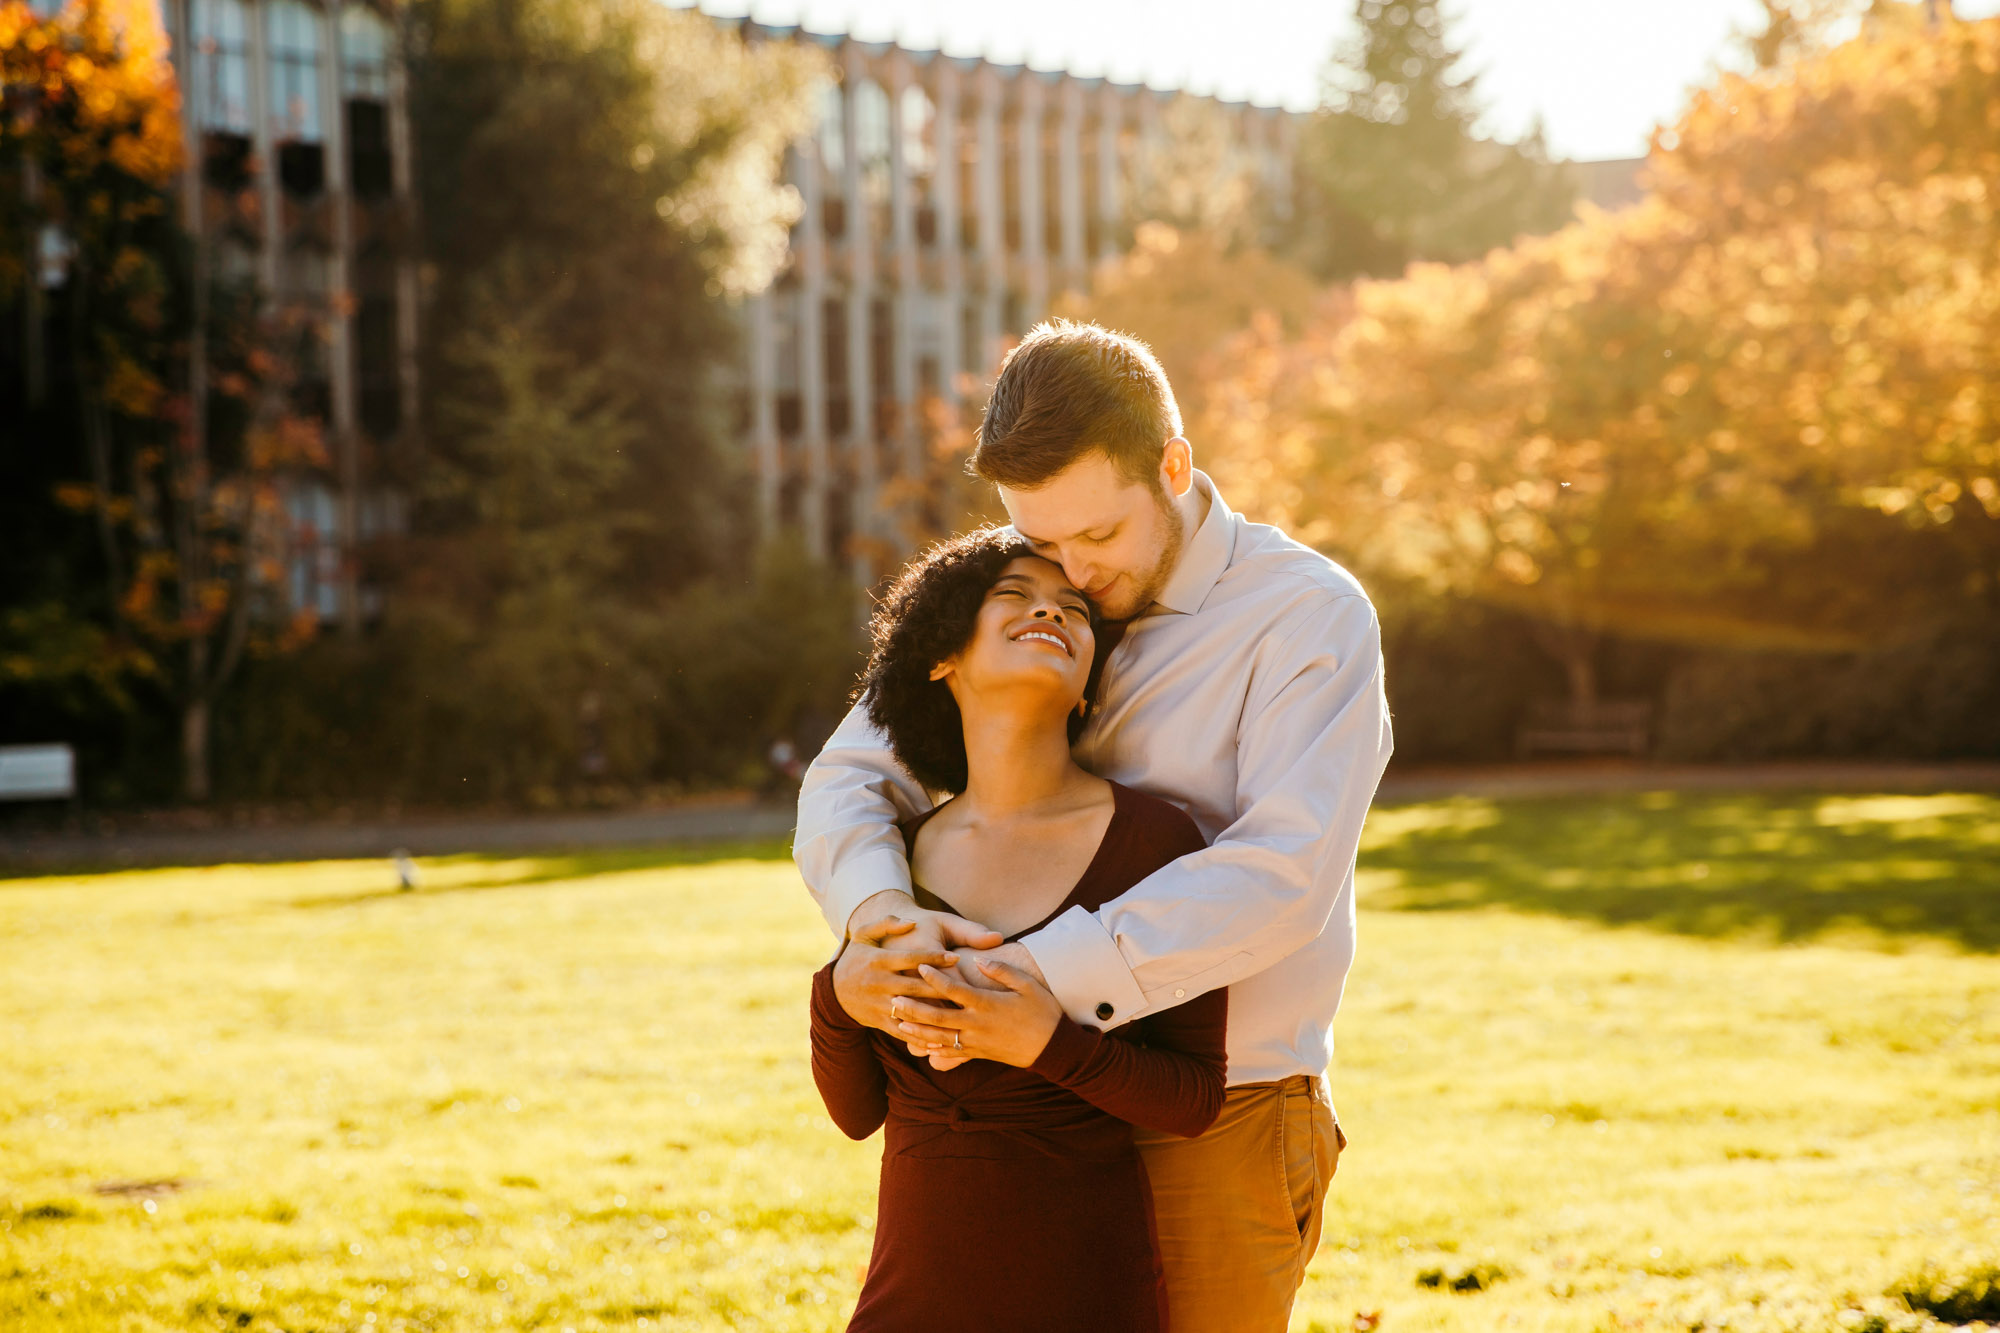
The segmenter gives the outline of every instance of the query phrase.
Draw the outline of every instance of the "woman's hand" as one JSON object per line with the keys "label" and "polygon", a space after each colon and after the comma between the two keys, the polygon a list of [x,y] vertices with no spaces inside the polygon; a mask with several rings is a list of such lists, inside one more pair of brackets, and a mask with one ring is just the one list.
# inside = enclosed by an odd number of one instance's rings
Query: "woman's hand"
{"label": "woman's hand", "polygon": [[1063,1015],[1060,1005],[1046,987],[1024,971],[996,960],[981,958],[975,966],[1001,989],[970,986],[952,974],[925,963],[917,971],[937,995],[960,1006],[953,1010],[905,996],[893,1001],[892,1010],[899,1018],[895,1033],[934,1058],[960,1062],[970,1059],[987,1059],[1017,1067],[1029,1067],[1042,1054]]}

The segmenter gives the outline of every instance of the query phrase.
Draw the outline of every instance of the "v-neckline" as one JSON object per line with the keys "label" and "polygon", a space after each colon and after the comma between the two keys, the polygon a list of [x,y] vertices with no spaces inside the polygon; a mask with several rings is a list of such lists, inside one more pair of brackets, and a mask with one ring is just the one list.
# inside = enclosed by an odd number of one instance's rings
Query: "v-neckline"
{"label": "v-neckline", "polygon": [[[1004,937],[1005,941],[1012,942],[1045,926],[1072,906],[1080,890],[1091,881],[1111,844],[1113,832],[1127,813],[1127,789],[1117,782],[1107,780],[1113,794],[1113,810],[1091,859],[1063,899],[1042,918]],[[912,882],[913,895],[921,906],[931,906],[922,899],[927,898],[939,909],[960,916],[965,915],[940,895],[916,883],[913,875]],[[908,826],[905,835],[907,855],[913,856],[916,836],[923,824],[950,802],[946,801],[928,811]]]}

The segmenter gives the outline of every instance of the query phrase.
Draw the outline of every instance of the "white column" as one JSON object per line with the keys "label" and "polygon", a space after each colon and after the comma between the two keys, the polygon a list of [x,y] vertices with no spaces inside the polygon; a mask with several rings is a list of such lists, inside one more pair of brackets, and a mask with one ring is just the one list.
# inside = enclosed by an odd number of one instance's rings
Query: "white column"
{"label": "white column", "polygon": [[803,136],[793,144],[803,205],[797,256],[800,276],[797,317],[802,441],[805,473],[801,499],[803,537],[808,551],[821,560],[831,559],[826,522],[829,468],[823,317],[825,290],[825,250],[822,232],[825,182],[816,133]]}
{"label": "white column", "polygon": [[[1048,270],[1042,185],[1046,144],[1042,128],[1044,104],[1042,79],[1032,70],[1024,67],[1016,77],[1017,191],[1021,214],[1021,270],[1023,278],[1023,321],[1030,325],[1041,318],[1047,305]],[[1008,330],[1015,334],[1026,330]]]}
{"label": "white column", "polygon": [[1111,258],[1120,252],[1119,240],[1122,227],[1122,204],[1127,168],[1121,157],[1121,131],[1125,115],[1126,96],[1108,82],[1099,92],[1097,199],[1093,203],[1099,218],[1099,260]]}
{"label": "white column", "polygon": [[1007,280],[1007,258],[1001,178],[1002,156],[1000,120],[1003,90],[999,77],[992,67],[983,64],[979,72],[979,98],[976,189],[980,214],[977,237],[985,285],[979,303],[980,346],[977,350],[982,375],[993,368],[1003,333],[1001,316]]}
{"label": "white column", "polygon": [[777,532],[780,459],[775,417],[776,369],[775,333],[771,307],[778,294],[771,288],[748,298],[745,325],[748,359],[750,406],[750,438],[755,478],[759,538],[768,540]]}
{"label": "white column", "polygon": [[921,467],[921,454],[917,423],[917,383],[914,330],[924,294],[920,286],[915,221],[916,199],[909,180],[910,145],[906,143],[903,98],[913,85],[907,61],[900,50],[894,50],[886,64],[885,81],[890,103],[890,151],[892,242],[896,274],[891,336],[891,377],[895,408],[895,440],[902,476],[914,479]]}
{"label": "white column", "polygon": [[1061,118],[1058,134],[1059,204],[1062,234],[1060,249],[1064,283],[1084,282],[1087,258],[1084,243],[1084,207],[1082,179],[1083,89],[1073,78],[1065,76],[1059,87]]}
{"label": "white column", "polygon": [[[862,179],[856,91],[868,74],[861,46],[851,41],[842,44],[842,63],[848,95],[843,102],[844,188],[848,277],[845,304],[848,396],[850,415],[846,446],[851,472],[849,528],[854,537],[872,535],[876,510],[877,452],[871,390],[870,302],[875,293],[874,240]],[[865,587],[872,579],[872,571],[862,553],[867,543],[858,542],[851,562],[855,581]]]}
{"label": "white column", "polygon": [[956,64],[942,53],[936,58],[934,91],[935,115],[933,138],[936,149],[932,180],[932,199],[936,217],[942,313],[939,347],[940,369],[939,397],[947,416],[955,419],[958,406],[957,381],[965,359],[961,336],[964,300],[959,211],[959,94]]}
{"label": "white column", "polygon": [[360,496],[361,487],[355,394],[353,222],[347,180],[348,160],[342,79],[344,54],[341,44],[340,12],[343,0],[327,0],[321,13],[323,58],[318,71],[323,115],[324,184],[333,218],[335,238],[330,262],[328,287],[333,298],[328,312],[331,409],[330,429],[340,484],[339,507],[341,575],[338,593],[342,628],[352,638],[362,630],[358,568]]}
{"label": "white column", "polygon": [[280,261],[283,243],[281,191],[270,107],[270,80],[267,8],[260,3],[249,5],[249,88],[253,149],[260,170],[257,185],[263,217],[258,273],[266,303],[275,303],[280,293],[281,278]]}
{"label": "white column", "polygon": [[409,83],[404,54],[408,49],[409,6],[396,7],[396,47],[389,64],[389,132],[392,167],[391,183],[398,212],[407,224],[407,239],[401,245],[397,267],[397,306],[399,433],[406,438],[413,437],[418,427],[419,395],[419,266],[416,237],[422,235],[418,223],[413,164],[413,135],[409,111]]}

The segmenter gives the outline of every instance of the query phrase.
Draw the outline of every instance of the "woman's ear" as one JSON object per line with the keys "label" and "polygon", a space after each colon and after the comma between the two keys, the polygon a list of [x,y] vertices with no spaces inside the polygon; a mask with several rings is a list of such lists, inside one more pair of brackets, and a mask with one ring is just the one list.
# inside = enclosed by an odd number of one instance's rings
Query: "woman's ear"
{"label": "woman's ear", "polygon": [[1089,717],[1089,700],[1080,698],[1075,710],[1078,715],[1085,718]]}
{"label": "woman's ear", "polygon": [[944,679],[955,669],[957,659],[953,658],[937,663],[930,671],[928,679],[934,682]]}

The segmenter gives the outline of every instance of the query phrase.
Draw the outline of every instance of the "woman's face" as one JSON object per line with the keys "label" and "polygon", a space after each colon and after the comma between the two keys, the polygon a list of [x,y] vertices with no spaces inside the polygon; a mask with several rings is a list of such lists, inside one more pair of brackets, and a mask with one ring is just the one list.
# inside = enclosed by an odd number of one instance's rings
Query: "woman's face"
{"label": "woman's face", "polygon": [[1046,691],[1067,710],[1078,706],[1087,682],[1095,648],[1087,602],[1055,563],[1035,556],[1021,556],[1008,563],[986,593],[966,648],[934,669],[932,679],[949,679],[962,704],[967,690],[1027,688]]}

